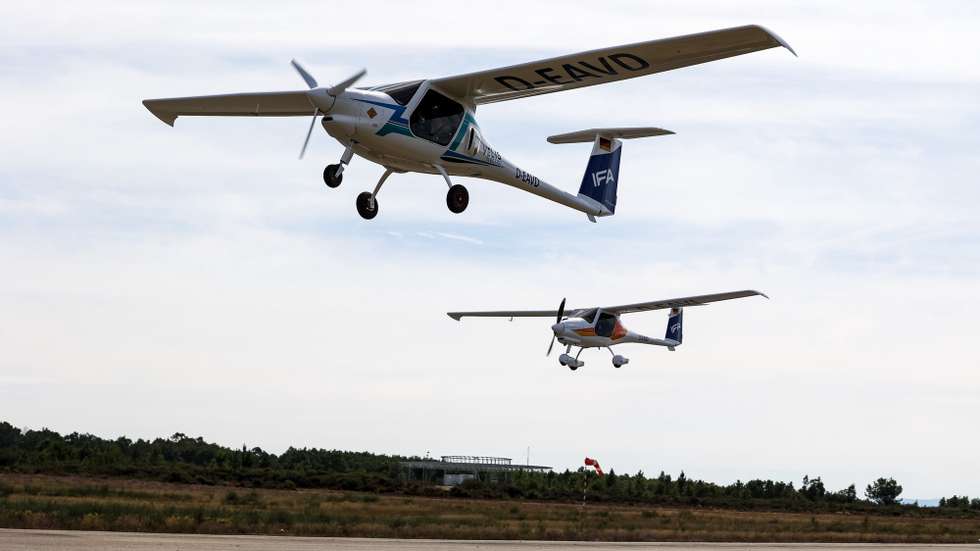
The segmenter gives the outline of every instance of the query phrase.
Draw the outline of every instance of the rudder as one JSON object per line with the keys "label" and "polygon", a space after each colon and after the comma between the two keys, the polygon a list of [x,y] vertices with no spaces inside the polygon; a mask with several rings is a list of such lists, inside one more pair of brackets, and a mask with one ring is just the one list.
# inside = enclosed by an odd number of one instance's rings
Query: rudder
{"label": "rudder", "polygon": [[665,336],[665,340],[672,340],[677,342],[677,344],[681,344],[683,331],[683,309],[679,308],[672,308],[668,320]]}
{"label": "rudder", "polygon": [[618,139],[596,135],[593,148],[579,191],[579,195],[588,197],[598,202],[608,209],[612,215],[615,211],[617,196],[617,186],[619,175],[620,156],[622,142]]}

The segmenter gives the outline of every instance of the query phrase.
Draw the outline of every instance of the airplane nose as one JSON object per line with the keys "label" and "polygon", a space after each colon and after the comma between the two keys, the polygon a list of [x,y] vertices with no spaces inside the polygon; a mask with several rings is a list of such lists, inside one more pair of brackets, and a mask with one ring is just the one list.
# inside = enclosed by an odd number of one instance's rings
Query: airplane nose
{"label": "airplane nose", "polygon": [[560,332],[562,328],[562,326],[560,323],[556,323],[551,326],[551,330],[556,334]]}

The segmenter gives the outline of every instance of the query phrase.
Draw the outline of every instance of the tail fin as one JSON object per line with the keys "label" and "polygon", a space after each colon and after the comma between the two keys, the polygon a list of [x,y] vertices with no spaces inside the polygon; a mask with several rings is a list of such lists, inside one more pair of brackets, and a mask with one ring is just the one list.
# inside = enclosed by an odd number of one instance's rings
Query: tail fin
{"label": "tail fin", "polygon": [[681,344],[683,332],[683,308],[672,308],[669,315],[665,337],[665,340],[672,340],[677,342],[677,344]]}
{"label": "tail fin", "polygon": [[593,148],[582,182],[579,192],[579,196],[586,196],[598,202],[614,213],[617,200],[617,185],[619,174],[621,143],[619,139],[604,137],[600,135],[596,135]]}

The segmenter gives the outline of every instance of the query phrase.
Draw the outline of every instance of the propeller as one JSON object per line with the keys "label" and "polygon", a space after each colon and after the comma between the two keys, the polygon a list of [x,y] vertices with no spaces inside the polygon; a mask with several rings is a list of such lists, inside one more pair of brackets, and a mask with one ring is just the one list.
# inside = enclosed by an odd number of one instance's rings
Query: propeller
{"label": "propeller", "polygon": [[365,68],[347,79],[335,85],[324,88],[319,87],[317,80],[297,60],[293,59],[291,64],[301,77],[310,89],[309,96],[311,101],[315,106],[312,115],[312,119],[299,155],[299,160],[303,158],[309,142],[317,117],[321,112],[326,113],[335,102],[331,101],[329,107],[323,108],[323,106],[318,100],[320,96],[325,95],[329,96],[334,100],[357,81],[367,73]]}
{"label": "propeller", "polygon": [[[567,299],[563,298],[559,306],[556,319],[556,324],[560,323],[563,317],[566,300]],[[545,357],[549,356],[552,351],[557,335],[557,333],[553,331],[553,336],[552,338]]]}

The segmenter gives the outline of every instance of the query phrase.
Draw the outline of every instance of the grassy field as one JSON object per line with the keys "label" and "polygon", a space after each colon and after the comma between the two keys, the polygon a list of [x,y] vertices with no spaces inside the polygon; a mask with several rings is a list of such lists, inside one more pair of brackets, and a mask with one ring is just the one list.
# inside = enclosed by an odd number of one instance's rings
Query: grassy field
{"label": "grassy field", "polygon": [[650,541],[819,542],[867,542],[976,543],[980,537],[980,518],[898,517],[867,515],[744,512],[712,509],[569,504],[514,501],[386,496],[317,490],[264,490],[90,478],[1,474],[0,479],[0,527],[231,534],[272,534],[407,538]]}

